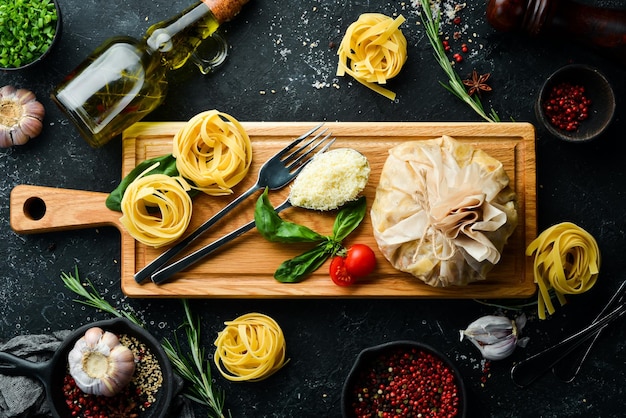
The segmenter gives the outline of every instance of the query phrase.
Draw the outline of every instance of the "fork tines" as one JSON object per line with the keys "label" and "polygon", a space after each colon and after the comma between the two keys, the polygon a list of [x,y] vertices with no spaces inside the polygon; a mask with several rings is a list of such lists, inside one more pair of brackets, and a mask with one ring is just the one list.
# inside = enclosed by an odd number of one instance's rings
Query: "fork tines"
{"label": "fork tines", "polygon": [[323,136],[329,129],[324,129],[300,147],[283,158],[283,162],[287,165],[290,171],[304,167],[302,164],[309,155],[315,151],[318,153],[323,153],[328,150],[335,140],[335,138],[331,139],[326,145],[319,150],[316,149],[322,144],[328,140],[332,134],[329,133]]}

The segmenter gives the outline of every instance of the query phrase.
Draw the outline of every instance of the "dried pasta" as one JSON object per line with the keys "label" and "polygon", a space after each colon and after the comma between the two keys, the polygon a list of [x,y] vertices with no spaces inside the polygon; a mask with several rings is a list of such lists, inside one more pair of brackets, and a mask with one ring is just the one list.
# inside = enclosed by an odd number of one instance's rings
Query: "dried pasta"
{"label": "dried pasta", "polygon": [[159,247],[171,243],[180,237],[188,227],[192,213],[192,201],[187,191],[191,189],[187,182],[179,177],[172,177],[162,174],[147,174],[154,166],[148,169],[132,182],[128,186],[123,196],[121,203],[122,216],[120,220],[124,227],[134,239],[148,246]]}
{"label": "dried pasta", "polygon": [[234,117],[216,110],[210,110],[194,116],[175,136],[173,142],[173,154],[176,159],[176,166],[181,176],[193,182],[198,189],[210,195],[223,195],[232,193],[232,188],[240,182],[247,174],[252,160],[252,147],[250,139],[244,128]]}
{"label": "dried pasta", "polygon": [[550,315],[556,312],[548,292],[553,289],[561,305],[566,304],[565,295],[584,293],[594,285],[599,274],[600,260],[600,252],[596,241],[592,235],[575,224],[568,222],[564,222],[555,225],[542,232],[528,247],[526,251],[527,256],[534,256],[534,264],[533,268],[534,278],[539,287],[538,298],[538,314],[540,319],[546,319],[546,309]]}
{"label": "dried pasta", "polygon": [[219,333],[214,345],[217,347],[214,356],[214,361],[221,374],[227,379],[233,381],[257,381],[265,379],[280,369],[285,364],[286,344],[282,330],[276,322],[268,316],[258,313],[250,313],[239,317],[232,321],[225,322],[226,328]]}
{"label": "dried pasta", "polygon": [[338,49],[339,61],[337,72],[338,77],[349,74],[359,82],[380,94],[392,100],[396,97],[395,93],[381,86],[399,73],[407,58],[407,41],[399,27],[406,19],[401,15],[394,19],[379,13],[364,13],[354,22],[348,28]]}

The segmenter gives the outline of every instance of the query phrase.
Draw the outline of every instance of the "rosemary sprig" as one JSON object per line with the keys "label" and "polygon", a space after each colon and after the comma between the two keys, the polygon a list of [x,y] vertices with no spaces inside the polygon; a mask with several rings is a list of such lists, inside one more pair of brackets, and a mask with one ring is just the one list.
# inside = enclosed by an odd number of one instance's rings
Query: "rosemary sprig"
{"label": "rosemary sprig", "polygon": [[434,50],[435,57],[440,66],[448,77],[448,84],[440,82],[441,85],[458,98],[467,104],[479,115],[484,119],[490,122],[500,122],[500,118],[494,109],[492,108],[488,116],[479,98],[470,96],[466,90],[462,80],[455,71],[446,54],[442,43],[439,37],[440,25],[440,11],[437,12],[436,17],[433,17],[429,0],[420,0],[421,4],[421,10],[420,17],[425,28],[428,39]]}
{"label": "rosemary sprig", "polygon": [[74,275],[63,273],[61,274],[61,278],[67,288],[84,299],[85,300],[74,299],[75,302],[98,309],[117,317],[126,318],[138,326],[145,327],[142,322],[127,306],[125,310],[119,310],[111,305],[110,303],[103,298],[90,281],[87,278],[84,285],[79,277],[78,268],[76,265]]}
{"label": "rosemary sprig", "polygon": [[[225,393],[212,385],[210,363],[205,360],[204,351],[201,347],[200,340],[199,320],[193,320],[187,301],[183,300],[186,316],[186,320],[183,326],[186,330],[186,334],[191,353],[190,357],[183,356],[176,336],[176,347],[166,339],[162,344],[167,356],[180,376],[190,384],[184,395],[191,400],[205,406],[209,407],[209,417],[224,418]],[[121,310],[116,308],[103,298],[88,278],[83,281],[79,278],[78,267],[76,266],[74,274],[61,273],[61,278],[68,289],[84,299],[74,299],[74,301],[97,309],[118,317],[126,318],[137,325],[145,328],[145,324],[132,312],[128,306]]]}
{"label": "rosemary sprig", "polygon": [[205,350],[201,347],[200,338],[200,325],[199,321],[192,318],[191,312],[187,300],[183,300],[186,316],[186,320],[184,326],[190,353],[186,357],[180,355],[181,349],[177,336],[175,334],[175,344],[166,339],[163,343],[164,349],[177,372],[186,380],[192,384],[186,396],[193,401],[209,407],[212,413],[210,416],[218,418],[224,418],[225,392],[216,389],[212,386],[210,365],[205,359]]}

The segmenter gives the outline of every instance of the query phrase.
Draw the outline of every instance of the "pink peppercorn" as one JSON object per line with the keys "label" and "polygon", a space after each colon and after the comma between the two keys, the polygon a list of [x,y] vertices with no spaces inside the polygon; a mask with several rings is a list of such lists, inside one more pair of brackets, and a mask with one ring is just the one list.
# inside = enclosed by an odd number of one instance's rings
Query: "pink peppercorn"
{"label": "pink peppercorn", "polygon": [[354,417],[454,417],[458,415],[460,406],[459,388],[452,370],[437,356],[417,348],[399,348],[393,351],[382,353],[364,367],[356,378],[349,394],[349,404]]}
{"label": "pink peppercorn", "polygon": [[580,85],[576,85],[566,82],[562,82],[552,87],[547,98],[543,104],[543,109],[547,119],[555,128],[570,132],[576,131],[579,127],[581,122],[585,120],[589,117],[589,108],[591,104],[591,100],[586,97],[584,87]]}

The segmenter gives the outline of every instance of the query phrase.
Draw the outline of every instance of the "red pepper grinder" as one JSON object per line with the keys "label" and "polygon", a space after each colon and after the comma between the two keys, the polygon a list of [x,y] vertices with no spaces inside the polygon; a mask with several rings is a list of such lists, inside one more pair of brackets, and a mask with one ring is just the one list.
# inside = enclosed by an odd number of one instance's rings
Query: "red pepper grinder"
{"label": "red pepper grinder", "polygon": [[486,14],[488,22],[496,29],[502,31],[513,31],[520,30],[533,36],[544,35],[566,36],[568,38],[599,49],[617,59],[622,65],[626,65],[626,10],[604,8],[588,6],[568,0],[489,0]]}

